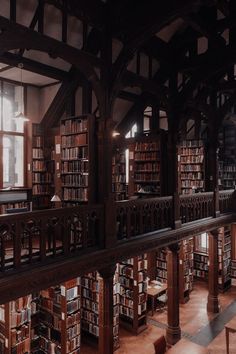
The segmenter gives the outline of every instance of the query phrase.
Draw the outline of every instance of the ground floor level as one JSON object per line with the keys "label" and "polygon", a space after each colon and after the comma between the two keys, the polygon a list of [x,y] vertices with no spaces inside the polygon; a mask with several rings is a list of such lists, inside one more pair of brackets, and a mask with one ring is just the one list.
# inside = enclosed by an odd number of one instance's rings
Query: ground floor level
{"label": "ground floor level", "polygon": [[[203,282],[195,282],[193,291],[191,293],[189,302],[180,305],[180,323],[182,334],[182,338],[191,341],[209,349],[210,354],[226,354],[225,324],[229,322],[236,314],[236,285],[233,285],[227,292],[219,294],[220,306],[220,312],[217,314],[208,313],[206,309],[207,305],[208,287],[207,283]],[[149,311],[148,322],[148,326],[146,330],[136,336],[121,328],[120,333],[120,348],[116,350],[115,354],[154,354],[154,349],[153,344],[157,338],[164,334],[167,324],[167,309],[155,311],[153,317]],[[97,354],[98,352],[94,347],[87,344],[83,344],[81,349],[83,354]],[[236,334],[230,334],[230,354],[236,354]]]}

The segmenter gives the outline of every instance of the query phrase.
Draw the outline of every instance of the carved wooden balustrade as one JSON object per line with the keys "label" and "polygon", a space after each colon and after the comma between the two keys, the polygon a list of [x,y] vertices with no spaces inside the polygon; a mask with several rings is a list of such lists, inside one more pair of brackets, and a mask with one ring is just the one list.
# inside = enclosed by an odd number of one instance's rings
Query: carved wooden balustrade
{"label": "carved wooden balustrade", "polygon": [[29,212],[11,215],[4,215],[0,216],[0,274],[10,270],[26,268],[31,266],[35,263],[49,261],[63,255],[63,256],[70,255],[82,252],[87,249],[91,249],[102,245],[103,230],[104,224],[104,211],[102,206],[87,206],[83,205],[78,207],[55,209],[40,211]]}
{"label": "carved wooden balustrade", "polygon": [[[142,234],[166,228],[170,228],[174,225],[173,214],[173,198],[169,196],[167,197],[145,199],[140,199],[117,202],[115,203],[116,213],[116,229],[117,239],[120,240],[128,239]],[[214,213],[214,192],[206,192],[204,193],[198,193],[191,195],[180,195],[179,205],[180,209],[180,219],[182,224],[206,218],[213,217]],[[228,191],[220,191],[219,196],[220,212],[221,214],[226,213],[232,210],[233,190]]]}
{"label": "carved wooden balustrade", "polygon": [[127,201],[116,202],[116,220],[117,236],[118,240],[127,239],[131,237],[139,235],[153,231],[170,227],[173,213],[173,198],[169,196],[167,197],[154,198],[146,199],[139,199]]}
{"label": "carved wooden balustrade", "polygon": [[180,217],[182,224],[213,216],[214,206],[214,196],[213,192],[206,192],[204,193],[198,193],[190,195],[181,195],[180,198]]}
{"label": "carved wooden balustrade", "polygon": [[233,193],[236,193],[235,190],[225,190],[219,192],[219,207],[220,213],[225,213],[230,212],[233,208],[234,207],[233,203],[235,196]]}

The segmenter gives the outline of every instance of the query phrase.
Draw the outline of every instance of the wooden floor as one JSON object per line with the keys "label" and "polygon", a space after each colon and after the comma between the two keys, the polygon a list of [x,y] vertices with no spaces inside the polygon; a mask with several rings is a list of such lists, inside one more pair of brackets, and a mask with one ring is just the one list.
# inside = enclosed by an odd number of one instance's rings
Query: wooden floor
{"label": "wooden floor", "polygon": [[[182,332],[182,337],[188,340],[208,348],[211,354],[226,354],[226,349],[224,323],[229,322],[232,316],[236,316],[236,286],[232,286],[226,293],[220,295],[221,312],[215,315],[207,313],[206,309],[207,295],[207,284],[200,282],[196,282],[189,302],[180,306],[180,321]],[[120,332],[120,348],[114,353],[119,354],[153,354],[154,352],[152,343],[161,335],[165,334],[165,330],[167,321],[167,313],[165,310],[161,312],[155,312],[154,317],[148,316],[148,320],[149,324],[147,329],[138,336],[134,336],[122,329]],[[236,354],[236,335],[230,334],[230,354]],[[81,354],[97,354],[96,349],[83,345]]]}

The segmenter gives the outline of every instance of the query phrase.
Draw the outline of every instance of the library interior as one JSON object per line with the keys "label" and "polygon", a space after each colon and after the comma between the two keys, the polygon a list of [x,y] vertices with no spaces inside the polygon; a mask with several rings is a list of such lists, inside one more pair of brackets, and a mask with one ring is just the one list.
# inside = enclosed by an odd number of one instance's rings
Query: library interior
{"label": "library interior", "polygon": [[236,354],[236,0],[138,0],[0,0],[0,354]]}

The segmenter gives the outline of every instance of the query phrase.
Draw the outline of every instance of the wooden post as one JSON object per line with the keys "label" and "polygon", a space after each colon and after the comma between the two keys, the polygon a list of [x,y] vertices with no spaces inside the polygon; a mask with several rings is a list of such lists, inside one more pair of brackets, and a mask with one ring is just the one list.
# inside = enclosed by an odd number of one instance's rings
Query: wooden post
{"label": "wooden post", "polygon": [[[213,217],[217,217],[220,215],[219,206],[219,188],[218,181],[219,177],[218,164],[218,149],[217,145],[215,141],[211,141],[214,139],[209,139],[209,145],[205,148],[207,149],[206,168],[206,175],[210,177],[206,179],[206,191],[212,191],[214,192],[213,201],[214,199],[213,210]],[[215,137],[214,140],[216,139]]]}
{"label": "wooden post", "polygon": [[180,245],[177,243],[168,247],[167,258],[167,279],[168,289],[167,293],[168,297],[168,322],[166,332],[166,339],[168,344],[173,345],[180,340],[181,336],[181,330],[179,324],[179,253]]}
{"label": "wooden post", "polygon": [[152,251],[148,253],[147,254],[147,262],[148,266],[147,271],[147,275],[150,280],[152,280],[156,279],[157,267],[157,253],[156,251]]}
{"label": "wooden post", "polygon": [[208,234],[209,236],[209,266],[208,275],[209,291],[207,305],[207,311],[209,312],[218,313],[219,311],[218,289],[218,267],[219,269],[218,262],[218,231],[217,229]]}
{"label": "wooden post", "polygon": [[99,282],[99,354],[112,354],[114,345],[113,334],[113,280],[115,272],[116,266],[107,267],[99,270],[99,275],[100,273],[101,278]]}
{"label": "wooden post", "polygon": [[173,132],[169,132],[168,135],[168,188],[169,186],[168,195],[173,195],[173,223],[172,228],[177,229],[181,227],[180,212],[180,200],[179,196],[178,165],[178,157],[177,138],[177,134]]}

